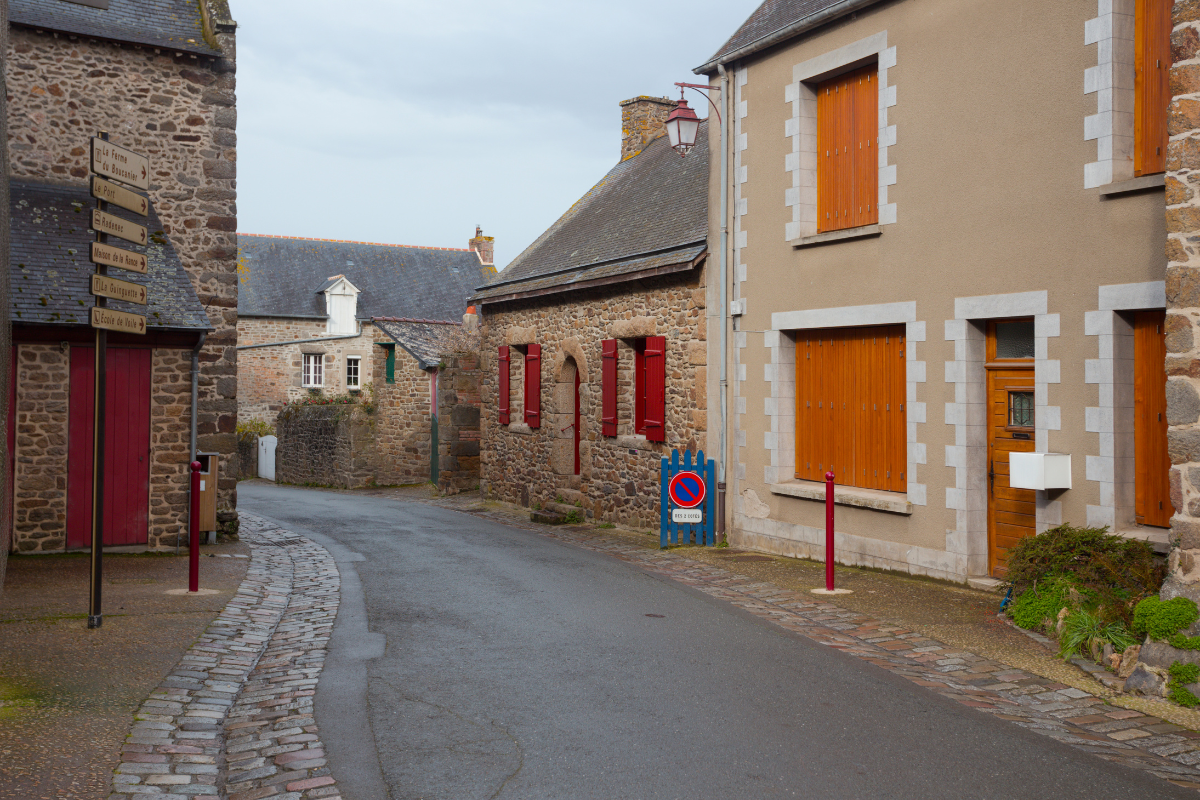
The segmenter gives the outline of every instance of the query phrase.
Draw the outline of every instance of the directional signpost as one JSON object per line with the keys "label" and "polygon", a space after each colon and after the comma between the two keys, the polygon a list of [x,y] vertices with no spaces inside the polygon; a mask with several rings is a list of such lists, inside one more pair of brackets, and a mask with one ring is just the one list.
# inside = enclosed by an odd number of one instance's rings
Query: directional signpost
{"label": "directional signpost", "polygon": [[151,207],[147,198],[113,181],[144,190],[149,190],[149,158],[109,142],[107,132],[91,139],[92,195],[98,200],[91,219],[97,237],[91,248],[91,260],[96,266],[90,289],[96,299],[90,313],[90,322],[95,331],[95,365],[91,585],[88,620],[89,629],[102,626],[101,605],[105,451],[107,331],[145,335],[147,318],[143,315],[108,309],[108,298],[144,305],[148,303],[147,288],[142,285],[109,277],[106,270],[109,266],[143,274],[148,272],[146,255],[108,245],[109,234],[141,246],[147,245],[147,227],[107,212],[109,203],[146,217]]}

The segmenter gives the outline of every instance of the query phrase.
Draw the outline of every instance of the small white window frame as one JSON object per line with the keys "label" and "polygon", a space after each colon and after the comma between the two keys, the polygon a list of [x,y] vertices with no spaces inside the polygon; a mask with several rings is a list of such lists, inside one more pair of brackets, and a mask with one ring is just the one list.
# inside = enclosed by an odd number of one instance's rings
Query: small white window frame
{"label": "small white window frame", "polygon": [[302,388],[324,388],[324,354],[302,354]]}
{"label": "small white window frame", "polygon": [[[346,385],[348,390],[357,390],[361,388],[361,356],[347,356],[346,361]],[[353,376],[351,372],[353,369]]]}

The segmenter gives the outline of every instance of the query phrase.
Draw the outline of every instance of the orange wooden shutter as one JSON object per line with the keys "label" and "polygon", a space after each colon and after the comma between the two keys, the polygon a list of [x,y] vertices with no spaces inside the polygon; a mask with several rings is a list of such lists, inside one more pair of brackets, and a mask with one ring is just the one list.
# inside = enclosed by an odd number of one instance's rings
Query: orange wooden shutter
{"label": "orange wooden shutter", "polygon": [[1144,311],[1136,313],[1134,322],[1135,484],[1135,513],[1138,524],[1169,528],[1174,509],[1170,499],[1170,459],[1167,449],[1166,385],[1165,362],[1165,311]]}
{"label": "orange wooden shutter", "polygon": [[645,398],[645,434],[648,441],[665,442],[665,358],[666,338],[659,336],[646,338],[644,353],[646,400]]}
{"label": "orange wooden shutter", "polygon": [[1136,0],[1135,17],[1135,137],[1134,158],[1135,175],[1153,174],[1165,171],[1167,136],[1167,111],[1170,104],[1169,73],[1171,62],[1171,47],[1170,38],[1172,26],[1170,0]]}
{"label": "orange wooden shutter", "polygon": [[823,482],[825,473],[833,469],[836,484],[901,492],[907,489],[907,453],[905,339],[905,326],[816,330],[796,332],[796,478]]}
{"label": "orange wooden shutter", "polygon": [[618,382],[617,361],[617,349],[618,343],[616,339],[610,339],[601,341],[602,349],[602,435],[613,437],[617,436],[617,386]]}
{"label": "orange wooden shutter", "polygon": [[817,89],[817,146],[818,232],[830,231],[876,223],[878,217],[878,71],[874,64],[818,84]]}
{"label": "orange wooden shutter", "polygon": [[505,425],[510,424],[510,346],[499,346],[499,384],[498,395],[499,423]]}
{"label": "orange wooden shutter", "polygon": [[525,359],[525,422],[532,428],[539,428],[541,423],[540,413],[541,367],[541,345],[530,343],[527,348]]}

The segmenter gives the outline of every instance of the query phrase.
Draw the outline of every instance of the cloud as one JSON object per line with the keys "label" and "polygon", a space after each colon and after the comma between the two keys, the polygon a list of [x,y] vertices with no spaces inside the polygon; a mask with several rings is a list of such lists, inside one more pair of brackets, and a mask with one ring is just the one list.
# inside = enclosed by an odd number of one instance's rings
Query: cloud
{"label": "cloud", "polygon": [[[688,5],[611,0],[606,3],[457,0],[437,2],[351,0],[341,3],[292,0],[284,6],[273,3],[233,3],[238,24],[239,226],[242,231],[464,248],[477,223],[496,238],[497,264],[508,263],[617,162],[620,131],[619,101],[638,94],[673,94],[673,81],[699,82],[690,69],[706,60],[755,8],[758,2],[724,3],[701,0]],[[704,115],[704,99],[692,92],[691,105]]]}

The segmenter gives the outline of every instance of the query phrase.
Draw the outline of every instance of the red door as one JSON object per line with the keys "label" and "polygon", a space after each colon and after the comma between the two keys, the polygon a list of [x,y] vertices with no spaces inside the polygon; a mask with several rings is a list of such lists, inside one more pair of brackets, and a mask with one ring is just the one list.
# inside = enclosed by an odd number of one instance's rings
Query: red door
{"label": "red door", "polygon": [[[109,348],[107,354],[106,449],[104,521],[104,542],[106,546],[147,544],[148,538],[151,349]],[[68,548],[89,548],[91,540],[93,461],[94,385],[95,348],[72,346],[71,353],[68,464]]]}

